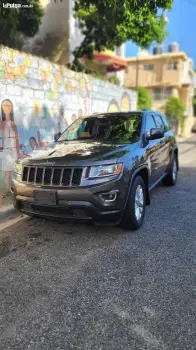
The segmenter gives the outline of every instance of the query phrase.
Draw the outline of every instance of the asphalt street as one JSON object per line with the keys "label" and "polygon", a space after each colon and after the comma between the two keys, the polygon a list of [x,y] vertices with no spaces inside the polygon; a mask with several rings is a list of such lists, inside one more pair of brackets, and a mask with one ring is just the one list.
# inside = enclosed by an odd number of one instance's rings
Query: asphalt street
{"label": "asphalt street", "polygon": [[124,231],[117,228],[65,223],[26,218],[5,229],[0,231],[0,349],[43,350],[91,349],[96,350],[106,349],[177,350],[196,349],[196,136],[180,144],[180,169],[178,183],[175,187],[158,186],[152,193],[152,205],[147,207],[145,221],[141,230],[134,232]]}

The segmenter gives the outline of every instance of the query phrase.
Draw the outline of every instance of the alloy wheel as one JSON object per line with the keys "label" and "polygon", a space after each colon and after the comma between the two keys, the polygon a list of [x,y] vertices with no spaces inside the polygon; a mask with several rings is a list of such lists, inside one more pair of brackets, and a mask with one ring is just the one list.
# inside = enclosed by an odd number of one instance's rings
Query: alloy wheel
{"label": "alloy wheel", "polygon": [[144,196],[143,189],[141,185],[138,185],[136,189],[135,196],[135,216],[138,221],[140,220],[143,214],[144,206]]}
{"label": "alloy wheel", "polygon": [[173,181],[175,182],[176,181],[177,173],[177,164],[176,159],[174,159],[172,173]]}

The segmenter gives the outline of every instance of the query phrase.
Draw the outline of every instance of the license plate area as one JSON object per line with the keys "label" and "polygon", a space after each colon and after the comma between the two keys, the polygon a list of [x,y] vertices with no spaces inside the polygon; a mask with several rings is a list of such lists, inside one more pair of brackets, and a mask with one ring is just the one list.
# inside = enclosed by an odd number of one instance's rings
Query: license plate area
{"label": "license plate area", "polygon": [[56,204],[56,191],[34,191],[34,204],[40,205],[51,206],[55,206]]}

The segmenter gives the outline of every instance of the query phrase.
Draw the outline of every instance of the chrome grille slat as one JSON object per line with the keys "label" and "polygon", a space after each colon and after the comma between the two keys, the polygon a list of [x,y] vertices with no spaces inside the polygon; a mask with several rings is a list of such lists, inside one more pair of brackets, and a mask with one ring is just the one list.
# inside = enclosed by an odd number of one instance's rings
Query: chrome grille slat
{"label": "chrome grille slat", "polygon": [[71,172],[70,181],[69,186],[71,186],[74,172],[74,167]]}
{"label": "chrome grille slat", "polygon": [[54,169],[53,167],[52,169],[51,180],[50,185],[52,185],[53,181]]}
{"label": "chrome grille slat", "polygon": [[60,186],[62,186],[63,173],[64,169],[61,169],[60,183]]}
{"label": "chrome grille slat", "polygon": [[44,185],[44,180],[45,172],[45,168],[43,168],[42,181],[42,185]]}
{"label": "chrome grille slat", "polygon": [[23,174],[22,181],[29,184],[40,185],[44,186],[69,187],[75,187],[80,186],[81,181],[83,177],[84,172],[84,168],[80,167],[51,167],[34,166],[30,165],[32,166],[24,166],[23,170]]}
{"label": "chrome grille slat", "polygon": [[35,171],[34,180],[34,184],[36,181],[37,171],[37,167],[35,167]]}
{"label": "chrome grille slat", "polygon": [[27,178],[27,182],[29,182],[29,176],[31,167],[28,168]]}

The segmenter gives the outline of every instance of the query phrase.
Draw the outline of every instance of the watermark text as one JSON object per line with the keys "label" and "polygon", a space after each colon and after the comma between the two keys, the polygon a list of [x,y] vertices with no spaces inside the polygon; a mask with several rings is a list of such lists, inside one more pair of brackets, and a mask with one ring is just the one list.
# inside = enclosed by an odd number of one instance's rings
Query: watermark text
{"label": "watermark text", "polygon": [[3,4],[3,8],[12,9],[12,8],[16,9],[23,8],[31,8],[34,6],[31,4],[25,4],[9,3],[3,3],[2,6]]}

